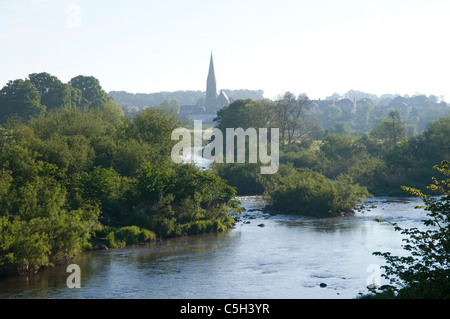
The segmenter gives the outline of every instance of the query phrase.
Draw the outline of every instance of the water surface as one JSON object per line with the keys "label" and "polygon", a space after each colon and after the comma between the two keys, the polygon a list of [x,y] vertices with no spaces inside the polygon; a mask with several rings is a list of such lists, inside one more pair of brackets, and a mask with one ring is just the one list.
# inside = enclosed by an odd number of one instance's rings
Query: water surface
{"label": "water surface", "polygon": [[[415,198],[377,198],[366,201],[366,209],[353,216],[321,219],[286,215],[269,215],[261,211],[262,203],[254,197],[240,197],[246,210],[234,229],[221,233],[182,237],[144,246],[136,246],[83,253],[71,261],[81,267],[81,288],[69,289],[66,284],[68,274],[65,265],[42,271],[30,277],[16,277],[0,278],[0,298],[201,298],[289,298],[315,299],[320,298],[354,298],[360,293],[366,293],[367,278],[373,278],[374,272],[371,265],[384,265],[384,258],[371,255],[375,251],[390,251],[394,254],[403,254],[401,235],[387,222],[378,223],[372,220],[378,218],[406,227],[421,226],[420,220],[425,217],[425,211],[413,208],[423,202]],[[320,287],[321,282],[327,284],[325,288]],[[388,283],[381,279],[381,284]]]}

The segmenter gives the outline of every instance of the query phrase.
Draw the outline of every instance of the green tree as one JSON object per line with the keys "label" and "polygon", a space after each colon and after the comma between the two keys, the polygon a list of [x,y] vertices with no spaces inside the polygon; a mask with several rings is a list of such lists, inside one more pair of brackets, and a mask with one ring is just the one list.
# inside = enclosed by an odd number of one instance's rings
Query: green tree
{"label": "green tree", "polygon": [[406,139],[406,128],[405,124],[401,122],[400,116],[397,111],[392,111],[388,113],[388,117],[381,122],[375,129],[370,132],[371,137],[376,140],[386,150],[394,149],[398,147],[398,144],[402,141]]}
{"label": "green tree", "polygon": [[171,133],[176,128],[181,127],[181,122],[177,113],[173,112],[173,110],[162,107],[156,108],[149,108],[140,113],[134,118],[125,123],[119,134],[119,138],[126,140],[134,139],[138,143],[145,145],[151,150],[146,152],[151,157],[151,162],[167,161],[170,155],[171,150],[175,142],[171,140]]}
{"label": "green tree", "polygon": [[33,117],[36,117],[45,113],[45,107],[40,102],[40,95],[37,89],[32,84],[30,80],[23,80],[19,79],[14,81],[9,81],[0,91],[0,123],[4,123],[16,116],[26,121]]}
{"label": "green tree", "polygon": [[343,173],[347,173],[350,167],[356,162],[357,158],[361,156],[360,150],[354,142],[354,138],[350,136],[327,133],[324,138],[320,147],[320,151],[323,155],[325,164],[322,171],[327,177],[334,178]]}
{"label": "green tree", "polygon": [[94,204],[104,205],[119,198],[120,196],[120,192],[121,180],[120,175],[111,168],[96,167],[90,172],[83,172],[79,178],[80,184],[80,191],[84,200],[90,201]]}
{"label": "green tree", "polygon": [[80,106],[103,111],[108,113],[109,119],[112,122],[120,121],[124,114],[122,109],[118,103],[103,90],[99,82],[99,80],[92,76],[87,76],[79,75],[79,76],[72,78],[69,82],[70,85],[81,92],[81,97]]}
{"label": "green tree", "polygon": [[274,118],[274,123],[273,127],[278,127],[280,131],[280,136],[281,138],[280,145],[284,146],[286,144],[288,145],[305,137],[306,137],[310,130],[311,121],[308,117],[306,113],[310,106],[310,99],[305,95],[301,95],[297,98],[294,94],[287,92],[278,97],[276,101],[272,104],[272,110]]}
{"label": "green tree", "polygon": [[388,252],[374,252],[374,255],[383,256],[386,260],[388,265],[383,267],[386,272],[382,275],[391,281],[400,298],[434,298],[450,298],[450,292],[450,173],[449,162],[443,161],[441,165],[434,167],[445,176],[442,180],[433,178],[433,183],[428,187],[441,196],[437,197],[423,194],[420,190],[408,187],[402,187],[412,195],[418,196],[425,202],[423,207],[427,213],[427,218],[421,221],[426,229],[412,228],[402,228],[394,223],[395,229],[408,237],[403,240],[407,243],[402,247],[410,254],[405,256],[395,256]]}
{"label": "green tree", "polygon": [[248,163],[233,163],[221,164],[213,163],[213,169],[215,173],[218,176],[223,179],[226,180],[227,184],[235,188],[237,192],[240,196],[249,195],[260,195],[264,193],[265,189],[264,183],[265,183],[264,179],[260,173],[260,165],[256,164]]}
{"label": "green tree", "polygon": [[137,195],[134,203],[136,207],[130,217],[133,223],[145,228],[151,229],[163,236],[180,235],[183,231],[187,231],[197,221],[211,223],[211,227],[202,230],[206,231],[214,231],[213,223],[217,221],[221,225],[228,227],[230,226],[229,212],[233,209],[239,209],[234,198],[236,194],[235,190],[210,171],[202,171],[192,165],[181,165],[167,166],[161,165],[145,165],[139,172],[137,179]]}
{"label": "green tree", "polygon": [[[217,118],[214,120],[217,124],[217,128],[225,135],[227,128],[241,128],[245,130],[249,128],[253,128],[257,129],[262,128],[270,128],[273,121],[273,115],[271,110],[272,102],[266,99],[255,101],[249,99],[245,100],[237,100],[217,112]],[[223,142],[223,148],[224,156],[226,156],[226,140],[224,137]],[[234,145],[235,156],[236,157],[238,145]],[[247,141],[245,146],[247,150],[249,146]],[[270,130],[268,130],[268,131],[270,135]],[[270,140],[269,136],[268,140]]]}
{"label": "green tree", "polygon": [[171,98],[162,102],[159,106],[162,107],[168,108],[173,110],[173,111],[177,113],[180,111],[180,107],[181,105],[180,101],[176,99]]}
{"label": "green tree", "polygon": [[245,100],[237,100],[226,106],[218,111],[215,121],[217,123],[217,127],[223,132],[225,132],[226,128],[243,128],[244,130],[248,128],[261,128],[270,126],[272,114],[271,113],[271,103],[268,99],[255,101],[249,99]]}
{"label": "green tree", "polygon": [[367,128],[369,123],[369,119],[372,114],[374,107],[372,100],[367,98],[366,98],[359,100],[357,103],[357,107],[354,114],[352,116],[355,130],[359,131],[360,132],[367,132],[368,130]]}
{"label": "green tree", "polygon": [[34,73],[29,75],[29,78],[34,87],[37,89],[40,95],[40,103],[46,106],[47,111],[55,108],[62,107],[68,107],[72,106],[72,90],[75,90],[69,84],[65,84],[61,82],[58,78],[49,74],[45,72],[40,73]]}
{"label": "green tree", "polygon": [[1,230],[0,243],[0,269],[12,272],[33,272],[44,266],[50,266],[72,257],[74,253],[79,252],[89,244],[89,240],[93,234],[99,228],[98,219],[99,210],[94,206],[85,204],[78,209],[69,209],[66,201],[67,191],[63,184],[57,180],[58,167],[35,160],[34,165],[34,173],[24,182],[24,177],[16,179],[6,176],[6,182],[11,183],[6,191],[3,186],[3,194],[0,198],[0,226]]}
{"label": "green tree", "polygon": [[266,196],[269,202],[269,208],[279,212],[315,216],[334,216],[352,213],[354,208],[359,201],[363,201],[369,194],[366,188],[353,183],[351,177],[347,175],[340,175],[335,180],[331,180],[319,173],[306,168],[296,169],[289,165],[280,165],[279,173],[269,177]]}
{"label": "green tree", "polygon": [[[39,107],[40,99],[52,107],[44,114],[30,114],[25,123],[17,112],[17,120],[9,120],[1,130],[0,155],[0,272],[33,272],[41,268],[69,260],[74,254],[90,246],[94,233],[97,239],[113,243],[132,243],[154,237],[150,229],[162,236],[171,236],[209,231],[221,231],[231,226],[232,220],[228,212],[238,209],[235,190],[210,171],[203,171],[192,165],[174,165],[170,158],[171,147],[176,143],[170,139],[172,131],[181,126],[178,114],[168,107],[149,108],[133,118],[116,117],[114,112],[109,112],[116,106],[115,101],[105,95],[96,79],[91,77],[75,77],[70,84],[61,86],[61,82],[47,73],[31,74],[29,80],[12,82],[3,89],[2,102],[11,99],[15,104],[21,90],[29,89],[32,99]],[[72,88],[69,95],[60,90],[63,86]],[[67,108],[69,101],[76,104]],[[28,104],[17,103],[21,107]]]}
{"label": "green tree", "polygon": [[82,99],[84,100],[83,104],[89,107],[96,108],[100,108],[106,101],[106,95],[101,86],[99,82],[95,77],[91,76],[86,76],[80,75],[73,78],[68,82],[71,86],[81,91],[82,95]]}
{"label": "green tree", "polygon": [[334,124],[331,130],[333,133],[341,135],[351,135],[353,134],[353,130],[347,122],[338,122]]}

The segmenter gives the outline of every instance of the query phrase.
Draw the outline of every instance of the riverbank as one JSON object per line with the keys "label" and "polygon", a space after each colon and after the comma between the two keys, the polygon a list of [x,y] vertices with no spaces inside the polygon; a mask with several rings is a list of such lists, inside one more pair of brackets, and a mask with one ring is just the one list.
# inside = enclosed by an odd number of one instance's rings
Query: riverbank
{"label": "riverbank", "polygon": [[[402,237],[388,222],[378,223],[373,220],[378,218],[404,226],[418,226],[425,213],[413,207],[421,203],[415,198],[374,198],[365,203],[378,207],[358,212],[354,216],[321,218],[280,214],[269,214],[260,209],[265,205],[256,197],[239,197],[245,210],[233,228],[222,232],[172,238],[146,245],[135,244],[121,248],[84,252],[74,257],[71,262],[79,265],[81,270],[81,289],[68,289],[66,283],[68,273],[63,265],[41,271],[28,279],[15,277],[0,279],[0,298],[124,298],[139,299],[192,298],[207,299],[211,298],[330,299],[352,299],[367,293],[367,281],[376,273],[368,270],[370,265],[383,265],[384,259],[372,255],[373,251],[387,250],[397,254],[402,252]],[[381,285],[388,283],[381,281]]]}

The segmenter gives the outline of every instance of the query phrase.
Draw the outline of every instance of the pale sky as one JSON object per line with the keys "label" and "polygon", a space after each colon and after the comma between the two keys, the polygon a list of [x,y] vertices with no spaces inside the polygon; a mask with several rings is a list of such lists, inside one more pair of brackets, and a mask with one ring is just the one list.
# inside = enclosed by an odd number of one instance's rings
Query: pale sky
{"label": "pale sky", "polygon": [[442,95],[450,103],[450,0],[407,1],[385,0],[368,1],[360,0],[325,1],[321,0],[288,1],[240,0],[215,1],[211,0],[117,1],[96,0],[82,1],[41,0],[17,1],[0,0],[0,89],[10,80],[27,77],[30,73],[47,72],[66,82],[78,75],[91,75],[97,77],[105,91],[122,90],[135,93],[184,90],[205,90],[210,54],[213,52],[218,89],[263,89],[266,97],[271,98],[286,91],[298,94],[305,93],[312,98],[323,98],[334,93],[342,94],[352,89],[377,94],[383,93]]}

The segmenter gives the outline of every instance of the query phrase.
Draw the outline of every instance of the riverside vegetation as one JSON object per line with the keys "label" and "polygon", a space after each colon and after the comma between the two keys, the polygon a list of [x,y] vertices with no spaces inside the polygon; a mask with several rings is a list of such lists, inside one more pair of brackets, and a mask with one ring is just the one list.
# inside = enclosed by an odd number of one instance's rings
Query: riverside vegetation
{"label": "riverside vegetation", "polygon": [[[424,208],[427,213],[426,218],[422,220],[423,228],[402,228],[396,223],[391,223],[396,230],[406,235],[404,249],[408,254],[401,256],[396,256],[388,252],[374,252],[373,255],[385,257],[387,266],[382,266],[385,270],[384,276],[392,284],[384,293],[367,295],[360,297],[365,299],[374,298],[380,299],[391,298],[414,299],[450,299],[450,244],[449,240],[450,228],[450,169],[448,160],[443,162],[433,168],[442,173],[443,179],[432,178],[433,182],[428,188],[433,191],[435,196],[426,195],[420,190],[409,187],[401,187],[411,195],[420,197],[425,205],[417,208]],[[383,221],[377,218],[378,223]]]}
{"label": "riverside vegetation", "polygon": [[260,164],[213,164],[212,169],[203,171],[191,164],[173,164],[170,155],[172,147],[171,131],[183,125],[174,109],[161,106],[149,107],[132,117],[124,115],[120,105],[103,91],[97,79],[79,75],[65,84],[47,73],[30,74],[29,79],[10,81],[0,92],[0,120],[1,124],[0,165],[0,270],[9,273],[34,272],[42,267],[65,261],[78,252],[103,244],[112,247],[153,241],[157,238],[224,230],[231,227],[234,221],[230,213],[241,210],[235,196],[252,194],[264,195],[271,211],[319,216],[337,216],[351,213],[368,195],[397,195],[402,184],[420,188],[431,173],[432,166],[449,157],[450,117],[445,115],[420,133],[409,137],[398,112],[390,110],[371,131],[355,135],[322,129],[310,115],[310,100],[304,95],[296,97],[287,92],[276,100],[237,100],[217,113],[216,126],[220,128],[280,128],[280,169],[275,175],[260,175]]}
{"label": "riverside vegetation", "polygon": [[274,101],[264,100],[257,101],[247,100],[238,100],[219,111],[216,119],[217,125],[221,130],[227,127],[279,127],[281,139],[280,144],[280,164],[279,173],[272,176],[263,176],[259,174],[259,164],[213,164],[217,174],[237,189],[239,195],[265,194],[271,208],[295,213],[321,215],[351,212],[357,202],[370,194],[377,195],[405,196],[400,186],[405,185],[421,189],[427,187],[426,182],[433,173],[433,166],[450,158],[450,115],[444,116],[430,123],[422,133],[408,137],[406,126],[395,109],[391,109],[373,129],[359,135],[339,134],[328,130],[322,131],[309,112],[310,102],[306,95],[296,97],[290,93],[286,93]]}
{"label": "riverside vegetation", "polygon": [[[304,96],[297,97],[287,93],[275,101],[237,101],[218,112],[217,122],[219,127],[264,125],[269,127],[273,125],[281,128],[280,134],[286,138],[281,144],[279,174],[268,176],[258,174],[258,164],[214,165],[219,175],[236,188],[239,194],[264,194],[269,203],[269,209],[300,214],[329,216],[352,212],[357,202],[372,193],[378,195],[415,195],[422,198],[427,216],[423,221],[425,229],[412,228],[407,230],[394,223],[394,229],[407,236],[403,248],[409,253],[404,256],[395,256],[388,252],[374,252],[373,255],[385,257],[387,264],[383,276],[393,284],[383,293],[363,297],[368,298],[450,298],[449,242],[450,212],[450,173],[448,160],[450,156],[450,115],[444,116],[433,122],[420,134],[408,136],[406,125],[402,122],[398,111],[393,109],[371,130],[360,135],[338,134],[328,130],[324,132],[318,131],[313,120],[308,115],[308,98]],[[436,172],[432,186],[424,186]]]}
{"label": "riverside vegetation", "polygon": [[0,110],[2,122],[0,150],[0,270],[7,273],[31,273],[43,267],[66,261],[79,252],[99,244],[114,247],[155,240],[156,238],[223,230],[231,226],[233,220],[228,212],[239,209],[234,190],[211,171],[202,171],[192,165],[175,165],[170,159],[172,129],[182,126],[176,113],[163,108],[149,108],[133,118],[125,117],[119,105],[103,91],[97,79],[78,75],[67,84],[46,73],[29,75],[29,79],[10,81],[0,92]]}

